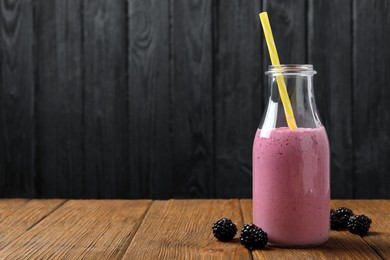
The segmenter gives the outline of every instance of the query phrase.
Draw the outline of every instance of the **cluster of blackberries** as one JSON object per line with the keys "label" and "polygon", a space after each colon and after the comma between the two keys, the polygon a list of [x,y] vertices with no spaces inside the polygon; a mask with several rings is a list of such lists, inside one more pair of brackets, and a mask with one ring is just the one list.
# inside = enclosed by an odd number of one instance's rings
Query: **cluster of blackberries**
{"label": "cluster of blackberries", "polygon": [[352,210],[348,208],[342,207],[335,210],[331,209],[330,215],[330,219],[331,229],[335,230],[339,230],[348,229],[352,233],[362,236],[366,235],[369,229],[372,222],[371,219],[364,215],[354,215]]}
{"label": "cluster of blackberries", "polygon": [[[250,250],[263,248],[267,244],[268,240],[267,233],[260,228],[253,224],[245,224],[241,231],[240,238],[241,243]],[[214,223],[212,227],[213,233],[215,237],[221,241],[225,242],[230,241],[233,239],[237,232],[237,228],[235,224],[231,220],[226,218],[222,218]]]}
{"label": "cluster of blackberries", "polygon": [[[352,210],[348,208],[342,207],[335,210],[331,209],[330,219],[331,229],[334,230],[339,230],[348,229],[352,233],[362,236],[366,235],[372,222],[371,219],[364,215],[354,215]],[[240,239],[241,243],[250,250],[263,248],[268,242],[268,234],[260,228],[253,224],[245,224],[241,230]],[[213,233],[216,238],[223,242],[227,242],[232,240],[238,231],[236,225],[229,219],[223,218],[213,223],[212,227]]]}

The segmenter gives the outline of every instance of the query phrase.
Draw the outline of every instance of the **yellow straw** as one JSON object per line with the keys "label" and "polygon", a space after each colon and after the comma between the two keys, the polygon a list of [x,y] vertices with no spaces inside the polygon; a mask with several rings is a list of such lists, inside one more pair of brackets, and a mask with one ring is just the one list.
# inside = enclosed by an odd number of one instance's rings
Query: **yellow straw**
{"label": "yellow straw", "polygon": [[[297,126],[293,112],[290,101],[287,91],[285,81],[283,76],[281,75],[275,77],[278,85],[279,92],[283,105],[287,123],[291,130],[297,129]],[[267,12],[263,12],[259,14],[267,44],[272,64],[277,68],[280,68],[280,63],[275,44],[270,24],[268,17]]]}

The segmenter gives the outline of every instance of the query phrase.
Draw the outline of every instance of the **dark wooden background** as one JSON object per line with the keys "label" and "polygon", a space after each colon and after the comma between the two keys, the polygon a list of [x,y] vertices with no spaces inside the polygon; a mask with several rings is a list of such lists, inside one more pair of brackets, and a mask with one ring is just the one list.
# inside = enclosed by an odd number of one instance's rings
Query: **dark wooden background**
{"label": "dark wooden background", "polygon": [[253,137],[265,107],[266,80],[264,72],[270,63],[258,17],[260,10],[268,11],[282,63],[312,63],[318,72],[315,81],[317,104],[330,139],[332,163],[332,198],[390,198],[390,1],[380,0],[263,0],[111,0],[0,0],[0,197],[134,198],[251,197],[251,154]]}

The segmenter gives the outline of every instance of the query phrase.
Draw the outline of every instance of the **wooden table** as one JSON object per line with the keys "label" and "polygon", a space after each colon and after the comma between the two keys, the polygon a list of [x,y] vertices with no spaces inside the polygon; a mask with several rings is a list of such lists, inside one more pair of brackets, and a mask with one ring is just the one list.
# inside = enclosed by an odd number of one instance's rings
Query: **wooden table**
{"label": "wooden table", "polygon": [[356,214],[365,214],[372,218],[373,223],[368,235],[362,238],[347,231],[332,231],[328,243],[322,247],[307,249],[291,249],[277,248],[269,246],[263,250],[249,251],[239,243],[238,234],[232,242],[224,243],[217,241],[212,235],[211,226],[214,221],[222,217],[228,217],[235,221],[240,229],[244,223],[251,223],[251,200],[177,200],[161,201],[139,200],[52,200],[2,199],[0,203],[0,259],[73,259],[77,258],[98,259],[201,259],[205,258],[248,259],[336,259],[390,259],[390,224],[389,219],[390,201],[380,200],[332,200],[332,208],[343,206],[352,208]]}

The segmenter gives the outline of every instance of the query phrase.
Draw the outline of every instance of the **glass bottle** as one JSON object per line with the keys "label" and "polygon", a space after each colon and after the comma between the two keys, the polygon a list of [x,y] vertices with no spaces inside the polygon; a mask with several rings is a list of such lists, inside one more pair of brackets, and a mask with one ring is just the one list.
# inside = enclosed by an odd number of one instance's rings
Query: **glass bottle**
{"label": "glass bottle", "polygon": [[[319,118],[315,102],[313,87],[313,76],[316,72],[311,65],[291,64],[293,65],[269,66],[268,74],[269,99],[268,104],[259,127],[256,133],[253,146],[253,223],[268,233],[270,243],[278,246],[297,247],[309,247],[323,244],[328,240],[330,227],[330,163],[329,144],[327,134]],[[287,89],[294,115],[298,128],[294,131],[288,127],[282,101],[279,94],[276,76],[283,76],[286,83]]]}

